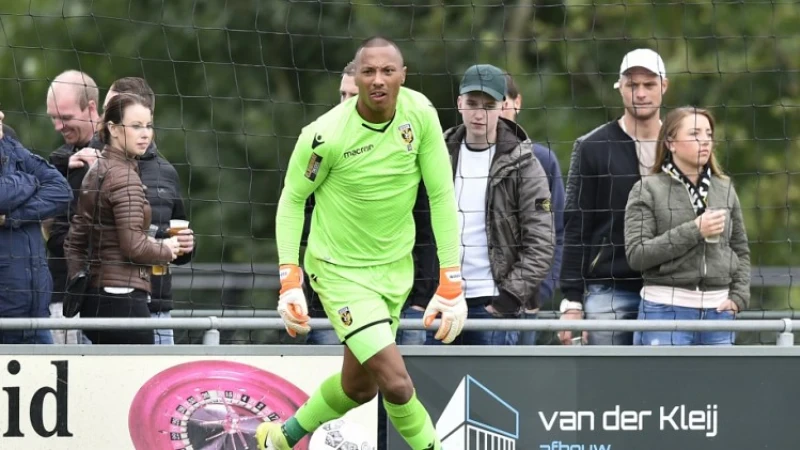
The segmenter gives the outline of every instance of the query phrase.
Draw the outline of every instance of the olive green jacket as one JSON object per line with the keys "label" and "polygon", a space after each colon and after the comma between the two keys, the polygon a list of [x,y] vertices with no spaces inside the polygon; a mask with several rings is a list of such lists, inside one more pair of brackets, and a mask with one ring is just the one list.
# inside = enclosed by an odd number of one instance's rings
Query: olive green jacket
{"label": "olive green jacket", "polygon": [[695,221],[696,216],[686,187],[666,173],[648,175],[635,184],[629,195],[625,217],[625,239],[627,260],[632,269],[643,272],[644,285],[668,286],[701,291],[729,289],[729,298],[738,305],[740,312],[748,307],[750,296],[750,252],[739,200],[730,179],[713,176],[707,200],[709,208],[724,208],[728,210],[725,229],[718,243],[706,243]]}

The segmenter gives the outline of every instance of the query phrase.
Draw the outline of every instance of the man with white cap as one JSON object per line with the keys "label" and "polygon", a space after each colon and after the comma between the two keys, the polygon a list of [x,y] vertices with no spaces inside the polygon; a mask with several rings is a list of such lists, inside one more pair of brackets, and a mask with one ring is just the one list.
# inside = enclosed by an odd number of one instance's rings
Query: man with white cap
{"label": "man with white cap", "polygon": [[[640,48],[630,52],[624,57],[620,67],[619,79],[613,86],[620,91],[625,110],[624,115],[595,129],[576,140],[571,159],[566,191],[564,248],[560,285],[565,298],[560,304],[561,318],[568,320],[582,319],[585,313],[586,319],[635,319],[641,302],[640,292],[642,285],[641,274],[631,269],[626,260],[624,234],[624,216],[629,193],[634,184],[651,171],[655,161],[656,142],[660,128],[660,110],[662,98],[668,87],[665,65],[659,54],[652,50]],[[632,345],[633,332],[592,332],[583,334],[589,345]],[[571,331],[561,331],[559,336],[563,344],[574,343]]]}

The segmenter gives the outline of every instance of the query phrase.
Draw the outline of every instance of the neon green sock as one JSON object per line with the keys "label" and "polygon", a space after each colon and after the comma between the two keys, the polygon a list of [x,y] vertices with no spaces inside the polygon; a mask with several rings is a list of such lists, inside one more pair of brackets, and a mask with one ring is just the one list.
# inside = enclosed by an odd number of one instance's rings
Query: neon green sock
{"label": "neon green sock", "polygon": [[324,423],[341,417],[359,404],[347,396],[342,387],[340,372],[325,380],[305,404],[301,406],[295,415],[284,424],[283,431],[291,448],[306,435],[312,432]]}
{"label": "neon green sock", "polygon": [[398,405],[387,402],[384,398],[384,405],[388,416],[395,428],[408,444],[412,450],[441,450],[441,443],[436,435],[435,429],[429,415],[414,393],[409,401],[403,405]]}

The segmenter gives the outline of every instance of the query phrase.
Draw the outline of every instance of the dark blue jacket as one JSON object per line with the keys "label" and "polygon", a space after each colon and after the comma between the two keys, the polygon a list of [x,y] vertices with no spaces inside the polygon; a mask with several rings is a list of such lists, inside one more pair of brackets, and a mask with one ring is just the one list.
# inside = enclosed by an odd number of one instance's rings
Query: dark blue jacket
{"label": "dark blue jacket", "polygon": [[4,136],[0,141],[0,215],[5,216],[4,222],[0,228],[0,317],[48,317],[52,283],[48,267],[44,240],[41,229],[41,222],[64,211],[72,198],[72,192],[66,180],[56,169],[42,158],[31,153],[10,136]]}
{"label": "dark blue jacket", "polygon": [[539,299],[540,303],[552,299],[561,272],[564,237],[564,226],[565,188],[559,163],[556,154],[546,147],[538,144],[534,144],[534,154],[543,167],[548,179],[551,195],[551,208],[553,215],[556,238],[556,246],[551,270],[546,279],[541,283]]}

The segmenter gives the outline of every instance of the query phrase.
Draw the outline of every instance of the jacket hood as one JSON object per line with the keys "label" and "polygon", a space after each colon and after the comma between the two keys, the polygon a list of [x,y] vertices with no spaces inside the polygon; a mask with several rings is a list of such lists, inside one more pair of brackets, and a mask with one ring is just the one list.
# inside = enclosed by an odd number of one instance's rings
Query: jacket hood
{"label": "jacket hood", "polygon": [[504,129],[512,134],[516,137],[519,142],[523,142],[530,139],[527,133],[522,126],[515,122],[501,117],[498,123],[499,132]]}

